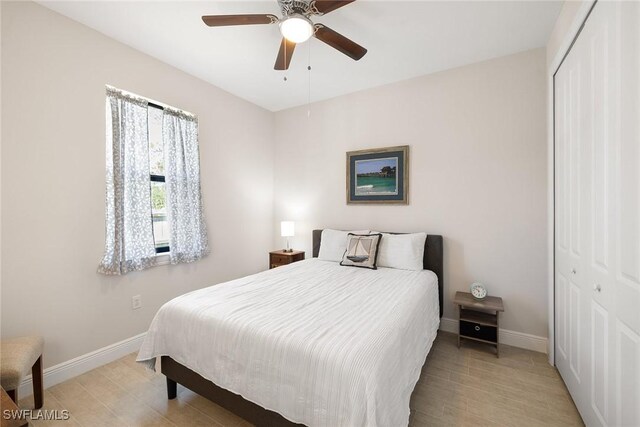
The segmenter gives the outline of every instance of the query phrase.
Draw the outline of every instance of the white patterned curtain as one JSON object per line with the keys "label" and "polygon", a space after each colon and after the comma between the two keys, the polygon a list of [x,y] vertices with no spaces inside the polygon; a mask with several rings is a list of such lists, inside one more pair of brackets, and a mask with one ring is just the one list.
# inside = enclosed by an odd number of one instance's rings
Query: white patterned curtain
{"label": "white patterned curtain", "polygon": [[200,184],[198,136],[198,125],[196,117],[176,110],[165,108],[163,119],[163,142],[165,153],[166,194],[170,237],[169,242],[171,263],[192,262],[198,260],[209,253],[206,225],[205,226]]}
{"label": "white patterned curtain", "polygon": [[107,88],[106,111],[107,115],[106,180],[106,237],[105,252],[98,269],[99,273],[120,275],[130,271],[143,269],[154,265],[156,261],[151,218],[150,177],[148,137],[148,104],[146,100],[134,97],[111,88]]}

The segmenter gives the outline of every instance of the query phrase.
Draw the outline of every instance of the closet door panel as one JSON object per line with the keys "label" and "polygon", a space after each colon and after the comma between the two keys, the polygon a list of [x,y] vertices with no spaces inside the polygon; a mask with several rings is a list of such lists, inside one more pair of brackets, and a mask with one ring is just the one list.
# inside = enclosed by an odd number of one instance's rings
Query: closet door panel
{"label": "closet door panel", "polygon": [[583,322],[581,318],[581,299],[582,293],[580,280],[583,270],[581,263],[581,240],[579,226],[579,219],[582,210],[580,204],[582,199],[579,190],[582,179],[573,175],[580,170],[580,149],[577,129],[581,119],[577,113],[579,106],[577,94],[580,80],[579,63],[572,57],[568,57],[557,77],[557,128],[556,153],[557,187],[556,200],[557,204],[556,231],[557,244],[556,253],[556,307],[559,324],[557,325],[559,354],[558,366],[563,375],[570,391],[580,390],[581,350],[582,341],[580,331]]}
{"label": "closet door panel", "polygon": [[[583,374],[590,365],[589,317],[591,308],[586,303],[589,294],[585,280],[589,260],[588,243],[590,236],[584,232],[589,222],[591,207],[589,203],[590,165],[587,160],[591,155],[589,143],[591,132],[587,125],[591,119],[590,107],[584,103],[589,100],[590,73],[589,62],[583,55],[572,54],[568,56],[556,76],[556,193],[557,211],[560,215],[556,219],[556,311],[560,325],[556,325],[558,354],[557,365],[574,399],[580,407],[588,403],[588,395],[585,391],[590,379]],[[576,46],[574,48],[584,50],[584,47]]]}
{"label": "closet door panel", "polygon": [[617,36],[612,25],[615,21],[615,10],[602,10],[592,16],[589,29],[583,34],[583,43],[587,46],[590,69],[591,84],[588,91],[589,96],[591,137],[589,142],[590,158],[590,207],[591,215],[588,230],[590,252],[587,285],[589,295],[590,317],[590,394],[589,398],[590,410],[584,418],[588,423],[596,425],[609,425],[611,421],[611,394],[613,390],[612,354],[610,350],[613,344],[612,329],[610,318],[611,297],[613,290],[611,259],[614,257],[611,230],[615,230],[610,223],[613,213],[613,204],[610,200],[613,188],[613,181],[610,176],[613,150],[612,141],[616,140],[615,117],[615,109],[617,72],[615,47]]}
{"label": "closet door panel", "polygon": [[609,314],[607,310],[595,301],[592,301],[591,308],[591,387],[590,400],[591,406],[600,424],[607,425],[609,417],[609,390],[610,386],[609,359]]}
{"label": "closet door panel", "polygon": [[620,113],[619,130],[616,158],[615,194],[617,210],[615,217],[617,243],[616,248],[615,284],[616,290],[614,307],[616,311],[615,349],[616,353],[615,363],[617,372],[615,397],[616,401],[616,423],[623,426],[640,426],[640,420],[640,164],[640,4],[636,2],[621,3],[619,16],[620,46],[620,96],[619,109]]}
{"label": "closet door panel", "polygon": [[572,367],[579,379],[581,400],[584,405],[592,403],[595,396],[588,393],[593,382],[592,369],[594,365],[594,355],[599,357],[599,353],[594,353],[594,340],[601,342],[604,337],[602,332],[595,336],[593,326],[605,328],[606,324],[606,311],[601,307],[597,311],[591,299],[592,295],[591,284],[591,258],[593,243],[592,225],[593,221],[593,157],[594,135],[594,89],[598,84],[593,75],[595,57],[593,41],[600,35],[600,31],[587,31],[585,42],[577,46],[574,59],[577,63],[578,77],[575,98],[577,104],[574,113],[579,118],[576,127],[576,147],[578,164],[572,172],[577,178],[578,182],[574,190],[579,196],[579,205],[580,209],[575,228],[579,234],[578,243],[579,250],[574,252],[575,257],[579,252],[579,259],[576,263],[580,271],[577,276],[581,293],[578,304],[579,316],[579,324],[576,329],[579,336],[579,353]]}
{"label": "closet door panel", "polygon": [[556,227],[555,233],[556,239],[556,249],[561,257],[560,261],[564,261],[568,251],[569,220],[568,211],[568,177],[569,173],[567,165],[568,151],[567,145],[568,136],[569,94],[569,90],[564,72],[558,74],[555,81],[556,99],[555,113],[556,135],[556,151],[555,155],[556,163],[555,185]]}
{"label": "closet door panel", "polygon": [[569,102],[568,133],[568,177],[569,187],[568,191],[569,213],[569,241],[571,261],[575,264],[580,264],[582,252],[582,232],[581,228],[582,220],[581,215],[583,214],[581,202],[582,198],[582,171],[583,163],[581,157],[582,145],[583,107],[581,100],[582,62],[573,58],[568,76]]}
{"label": "closet door panel", "polygon": [[640,69],[638,50],[640,46],[640,32],[637,14],[640,7],[637,3],[625,4],[621,22],[621,28],[622,36],[620,50],[621,67],[620,118],[620,134],[617,161],[617,168],[618,172],[616,194],[619,206],[618,213],[618,277],[621,282],[637,289],[640,285],[640,128],[640,85],[639,81]]}
{"label": "closet door panel", "polygon": [[559,359],[557,363],[565,363],[568,357],[568,345],[567,322],[568,307],[567,300],[567,294],[568,282],[563,274],[557,272],[556,279],[556,339]]}
{"label": "closet door panel", "polygon": [[640,78],[640,56],[637,52],[640,48],[640,33],[638,11],[640,7],[637,3],[633,2],[624,5],[620,26],[622,34],[620,52],[621,65],[620,120],[620,135],[617,168],[618,172],[616,194],[619,206],[618,213],[618,272],[619,280],[636,289],[640,286],[640,105]]}
{"label": "closet door panel", "polygon": [[581,291],[578,285],[572,281],[569,288],[569,311],[568,315],[569,319],[569,367],[578,386],[581,382],[581,332],[580,334],[582,320],[580,316],[581,312]]}
{"label": "closet door panel", "polygon": [[589,41],[590,46],[592,83],[590,93],[592,107],[590,120],[592,129],[591,154],[592,165],[591,184],[592,220],[591,225],[591,268],[607,276],[610,271],[610,246],[609,223],[612,211],[609,196],[611,192],[609,175],[610,171],[609,163],[611,159],[611,123],[610,92],[616,88],[611,85],[610,76],[611,62],[609,45],[611,41],[610,33],[611,29],[608,22],[602,22],[600,31],[595,33]]}
{"label": "closet door panel", "polygon": [[565,72],[557,74],[555,82],[556,97],[555,112],[555,132],[556,136],[555,147],[556,170],[555,177],[555,204],[556,212],[555,219],[556,257],[555,261],[556,267],[555,277],[556,287],[555,305],[556,331],[558,354],[558,363],[563,365],[567,362],[569,351],[568,315],[569,311],[569,301],[568,296],[570,269],[568,257],[569,247],[569,234],[568,167],[568,142],[569,91]]}
{"label": "closet door panel", "polygon": [[584,323],[581,317],[582,307],[582,277],[584,273],[582,258],[582,208],[583,192],[581,187],[583,182],[582,141],[583,107],[581,103],[582,64],[580,56],[576,56],[572,59],[568,74],[569,102],[568,133],[568,169],[569,235],[569,260],[571,271],[569,282],[569,309],[568,313],[569,351],[569,366],[573,379],[570,389],[577,390],[581,388],[581,371],[583,354],[582,347],[583,343],[582,330]]}
{"label": "closet door panel", "polygon": [[616,409],[617,421],[616,425],[627,427],[637,427],[640,423],[640,382],[640,336],[628,327],[622,321],[617,321],[616,358],[615,362],[617,369],[617,384],[615,396],[617,404]]}

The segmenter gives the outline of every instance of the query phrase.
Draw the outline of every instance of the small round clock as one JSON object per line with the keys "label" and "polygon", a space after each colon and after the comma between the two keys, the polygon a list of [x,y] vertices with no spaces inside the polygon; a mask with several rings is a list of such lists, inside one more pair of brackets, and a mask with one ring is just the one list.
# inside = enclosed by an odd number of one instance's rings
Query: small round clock
{"label": "small round clock", "polygon": [[476,282],[471,285],[470,290],[471,293],[474,298],[480,300],[484,299],[487,295],[487,291],[485,286],[478,282]]}

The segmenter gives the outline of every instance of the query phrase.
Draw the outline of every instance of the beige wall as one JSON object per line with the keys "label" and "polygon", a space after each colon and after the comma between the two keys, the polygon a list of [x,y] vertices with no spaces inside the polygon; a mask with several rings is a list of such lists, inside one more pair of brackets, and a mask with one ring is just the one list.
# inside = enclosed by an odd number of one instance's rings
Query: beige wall
{"label": "beige wall", "polygon": [[[2,337],[39,333],[46,339],[45,364],[51,366],[145,331],[159,306],[171,298],[191,290],[265,269],[273,238],[273,114],[33,3],[2,3],[2,249]],[[212,254],[205,259],[190,265],[162,266],[120,277],[106,277],[95,273],[104,245],[105,142],[104,85],[109,84],[199,114],[202,186]],[[131,296],[142,294],[143,309],[131,311]]]}
{"label": "beige wall", "polygon": [[[445,317],[454,318],[455,314],[451,300],[456,290],[466,290],[473,281],[485,282],[490,293],[504,297],[506,310],[502,326],[506,329],[547,337],[547,198],[546,177],[547,171],[545,49],[537,49],[328,100],[311,105],[309,118],[307,106],[276,113],[275,222],[288,219],[296,220],[297,233],[292,242],[294,247],[311,252],[311,229],[327,227],[350,229],[370,228],[385,231],[424,231],[445,235]],[[393,145],[411,145],[410,206],[347,206],[345,202],[345,151]],[[283,245],[282,239],[276,236],[275,245]]]}

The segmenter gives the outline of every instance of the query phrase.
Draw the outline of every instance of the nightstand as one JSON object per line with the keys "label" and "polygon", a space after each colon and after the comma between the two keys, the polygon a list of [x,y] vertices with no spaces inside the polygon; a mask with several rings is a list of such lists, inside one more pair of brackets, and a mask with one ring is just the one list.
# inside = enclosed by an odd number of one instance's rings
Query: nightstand
{"label": "nightstand", "polygon": [[295,262],[300,261],[305,259],[305,252],[303,251],[284,252],[283,250],[277,250],[269,253],[269,267],[270,269]]}
{"label": "nightstand", "polygon": [[470,293],[457,291],[453,301],[459,308],[459,321],[458,348],[462,339],[468,339],[494,345],[496,348],[496,356],[499,357],[499,313],[504,311],[503,301],[501,297],[488,296],[482,300],[475,299]]}

